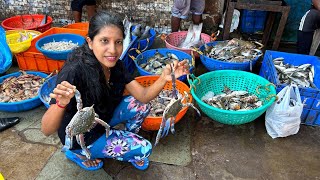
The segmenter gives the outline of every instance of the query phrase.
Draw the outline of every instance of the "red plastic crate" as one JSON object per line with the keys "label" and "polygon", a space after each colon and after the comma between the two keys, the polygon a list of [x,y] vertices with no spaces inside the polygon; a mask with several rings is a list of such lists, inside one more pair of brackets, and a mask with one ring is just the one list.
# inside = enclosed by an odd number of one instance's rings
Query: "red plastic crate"
{"label": "red plastic crate", "polygon": [[54,27],[46,31],[38,36],[34,39],[33,39],[31,43],[31,47],[26,51],[22,53],[15,54],[18,64],[19,68],[22,70],[40,71],[41,72],[50,73],[56,70],[60,71],[65,61],[63,60],[55,60],[48,58],[36,49],[35,45],[36,43],[39,39],[48,35],[54,34],[69,33],[78,34],[85,37],[87,35],[87,31],[75,29],[61,28]]}

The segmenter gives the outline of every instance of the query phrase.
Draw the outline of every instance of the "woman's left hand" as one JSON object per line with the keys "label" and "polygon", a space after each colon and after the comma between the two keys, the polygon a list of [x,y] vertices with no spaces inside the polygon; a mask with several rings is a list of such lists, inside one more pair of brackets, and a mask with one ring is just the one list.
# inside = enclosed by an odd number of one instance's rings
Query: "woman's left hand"
{"label": "woman's left hand", "polygon": [[184,75],[189,74],[189,67],[188,60],[184,60],[179,62],[179,61],[176,60],[172,62],[174,63],[168,64],[167,64],[163,71],[161,75],[166,81],[170,81],[172,80],[171,73],[171,69],[170,65],[172,66],[173,64],[173,70],[175,74],[175,78],[179,78],[179,77]]}

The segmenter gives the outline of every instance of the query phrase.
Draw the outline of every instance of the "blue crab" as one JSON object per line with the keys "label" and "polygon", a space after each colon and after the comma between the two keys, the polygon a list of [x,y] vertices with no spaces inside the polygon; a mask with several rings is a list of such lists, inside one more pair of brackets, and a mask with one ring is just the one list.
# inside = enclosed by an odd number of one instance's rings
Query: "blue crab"
{"label": "blue crab", "polygon": [[81,146],[82,149],[85,153],[87,159],[91,159],[91,154],[89,150],[87,148],[84,141],[84,133],[89,131],[98,123],[105,127],[106,131],[106,137],[110,136],[109,135],[110,127],[107,123],[97,117],[99,116],[94,111],[93,104],[92,106],[83,108],[83,105],[80,92],[77,89],[75,92],[75,96],[77,103],[77,112],[73,117],[70,122],[67,126],[65,132],[66,130],[66,137],[67,139],[65,144],[68,149],[72,148],[73,140],[73,136],[76,136],[77,143]]}
{"label": "blue crab", "polygon": [[157,145],[160,139],[161,138],[167,136],[170,128],[170,130],[173,135],[175,131],[174,126],[174,124],[176,116],[182,109],[182,108],[190,106],[191,107],[196,110],[199,116],[201,115],[199,110],[191,103],[184,103],[184,99],[188,99],[188,93],[186,92],[185,91],[183,96],[178,97],[178,92],[176,88],[176,81],[172,65],[171,67],[172,87],[172,97],[169,104],[168,105],[165,109],[163,113],[161,124],[156,137],[155,146]]}

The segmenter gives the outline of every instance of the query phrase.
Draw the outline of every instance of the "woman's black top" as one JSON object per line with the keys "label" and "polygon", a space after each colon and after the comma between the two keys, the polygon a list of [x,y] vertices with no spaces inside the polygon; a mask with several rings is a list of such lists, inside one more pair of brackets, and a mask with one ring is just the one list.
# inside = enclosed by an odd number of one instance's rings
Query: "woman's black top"
{"label": "woman's black top", "polygon": [[[109,93],[103,93],[98,102],[93,102],[95,111],[99,116],[99,118],[108,123],[112,117],[114,111],[121,101],[123,97],[123,93],[125,88],[125,85],[131,82],[134,78],[127,70],[124,66],[123,62],[119,60],[116,64],[115,67],[111,68],[111,74],[109,82],[109,86],[110,88]],[[82,73],[80,69],[82,69],[77,67],[77,63],[70,65],[70,63],[62,68],[58,75],[57,84],[67,80],[70,84],[75,85],[82,96],[83,107],[87,107],[93,104],[88,104],[88,100],[86,96],[85,97],[85,92],[96,87],[87,87],[86,83],[83,83],[81,79]],[[77,111],[76,101],[74,96],[67,106],[64,116],[59,129],[58,130],[58,135],[62,143],[65,144],[65,129]],[[91,144],[101,136],[105,133],[105,129],[102,125],[98,124],[90,131],[84,134],[85,139],[85,143],[87,146]],[[79,149],[81,148],[76,142],[75,136],[73,139],[73,145],[72,149]],[[54,98],[49,104],[55,104]]]}

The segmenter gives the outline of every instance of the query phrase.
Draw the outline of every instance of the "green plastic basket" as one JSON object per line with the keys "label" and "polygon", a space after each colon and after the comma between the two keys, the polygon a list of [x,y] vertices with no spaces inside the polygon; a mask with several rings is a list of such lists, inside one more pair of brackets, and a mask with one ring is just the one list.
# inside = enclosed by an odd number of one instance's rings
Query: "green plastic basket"
{"label": "green plastic basket", "polygon": [[[235,70],[220,70],[206,73],[198,77],[191,75],[192,79],[188,79],[189,83],[191,87],[191,93],[193,97],[203,112],[212,119],[221,123],[225,124],[234,125],[238,125],[250,122],[254,120],[264,113],[267,109],[276,99],[276,92],[275,88],[272,83],[262,77],[255,74],[243,71]],[[234,111],[219,109],[204,103],[201,99],[207,92],[211,91],[216,94],[220,94],[225,86],[228,86],[232,90],[245,90],[250,93],[254,94],[258,97],[263,101],[263,105],[256,109],[245,111]]]}

